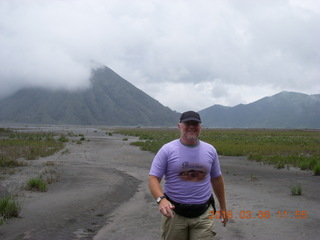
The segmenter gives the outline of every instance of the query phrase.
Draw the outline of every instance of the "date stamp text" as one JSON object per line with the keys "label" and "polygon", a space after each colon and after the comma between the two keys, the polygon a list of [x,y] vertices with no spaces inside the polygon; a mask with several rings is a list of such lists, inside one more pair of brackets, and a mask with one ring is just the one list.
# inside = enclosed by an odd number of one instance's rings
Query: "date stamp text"
{"label": "date stamp text", "polygon": [[308,218],[308,216],[307,211],[279,211],[275,212],[265,211],[256,211],[258,212],[250,211],[242,211],[236,212],[230,211],[224,212],[216,211],[216,213],[213,212],[215,211],[210,211],[210,215],[209,218],[212,219],[219,219],[223,216],[227,216],[229,220],[230,219],[269,219],[273,218],[282,219],[304,219]]}

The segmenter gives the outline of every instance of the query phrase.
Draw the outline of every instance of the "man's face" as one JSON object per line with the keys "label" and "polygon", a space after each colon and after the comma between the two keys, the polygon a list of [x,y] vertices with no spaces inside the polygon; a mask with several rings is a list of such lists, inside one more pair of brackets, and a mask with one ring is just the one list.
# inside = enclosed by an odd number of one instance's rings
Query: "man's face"
{"label": "man's face", "polygon": [[198,142],[198,138],[201,130],[201,125],[199,122],[195,121],[188,121],[186,122],[182,122],[178,124],[178,127],[180,131],[180,136],[183,143],[192,145],[197,143]]}

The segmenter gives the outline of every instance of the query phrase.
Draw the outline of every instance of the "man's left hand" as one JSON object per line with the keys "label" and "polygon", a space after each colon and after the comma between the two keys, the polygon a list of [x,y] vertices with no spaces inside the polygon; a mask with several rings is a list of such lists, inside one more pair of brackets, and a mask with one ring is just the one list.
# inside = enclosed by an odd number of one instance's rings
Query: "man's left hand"
{"label": "man's left hand", "polygon": [[228,221],[228,217],[227,210],[225,209],[221,209],[220,212],[221,214],[220,219],[223,224],[224,228],[225,227]]}

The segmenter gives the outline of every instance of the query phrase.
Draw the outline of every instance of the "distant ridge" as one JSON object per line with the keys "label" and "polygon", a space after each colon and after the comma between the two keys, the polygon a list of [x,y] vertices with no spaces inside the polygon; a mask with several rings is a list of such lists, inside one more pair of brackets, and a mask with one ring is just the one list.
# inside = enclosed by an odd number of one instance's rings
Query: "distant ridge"
{"label": "distant ridge", "polygon": [[219,105],[214,105],[199,112],[200,113],[205,127],[222,128],[297,128],[320,129],[320,94],[312,95],[302,94],[304,93],[288,92],[285,91],[270,97],[266,97],[252,103],[246,105],[242,104],[232,107],[226,107]]}
{"label": "distant ridge", "polygon": [[[53,91],[40,88],[34,88],[22,89],[7,98],[0,100],[0,123],[40,124],[92,125],[123,126],[172,126],[176,127],[180,114],[163,105],[124,79],[107,67],[102,67],[92,71],[90,88],[86,90],[75,92],[64,90]],[[264,98],[249,104],[242,104],[232,107],[227,107],[219,105],[214,105],[200,111],[204,127],[221,128],[293,128],[320,129],[320,94],[312,95],[293,92],[282,92],[273,96]]]}
{"label": "distant ridge", "polygon": [[65,90],[53,91],[37,88],[23,89],[8,97],[0,101],[0,121],[12,123],[53,124],[94,125],[127,126],[176,126],[179,118],[179,114],[164,106],[148,95],[134,86],[107,67],[102,67],[92,71],[91,83],[91,87],[87,90],[75,92],[70,92]]}

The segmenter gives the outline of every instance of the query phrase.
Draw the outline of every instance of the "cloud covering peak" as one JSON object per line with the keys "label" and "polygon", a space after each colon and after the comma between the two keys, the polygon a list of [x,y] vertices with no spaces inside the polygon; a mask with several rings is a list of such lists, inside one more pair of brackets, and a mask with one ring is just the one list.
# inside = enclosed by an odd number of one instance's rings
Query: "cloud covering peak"
{"label": "cloud covering peak", "polygon": [[182,111],[191,109],[200,110],[214,104],[232,105],[249,102],[285,90],[311,93],[320,93],[320,48],[320,2],[315,0],[298,1],[284,0],[264,0],[259,2],[252,0],[237,1],[207,0],[194,1],[188,0],[167,1],[155,0],[120,1],[112,0],[72,0],[68,1],[56,0],[47,1],[35,0],[24,1],[12,0],[1,0],[0,5],[0,97],[6,96],[23,87],[37,86],[58,89],[78,90],[88,87],[91,69],[98,63],[106,65],[133,84],[172,109]]}

